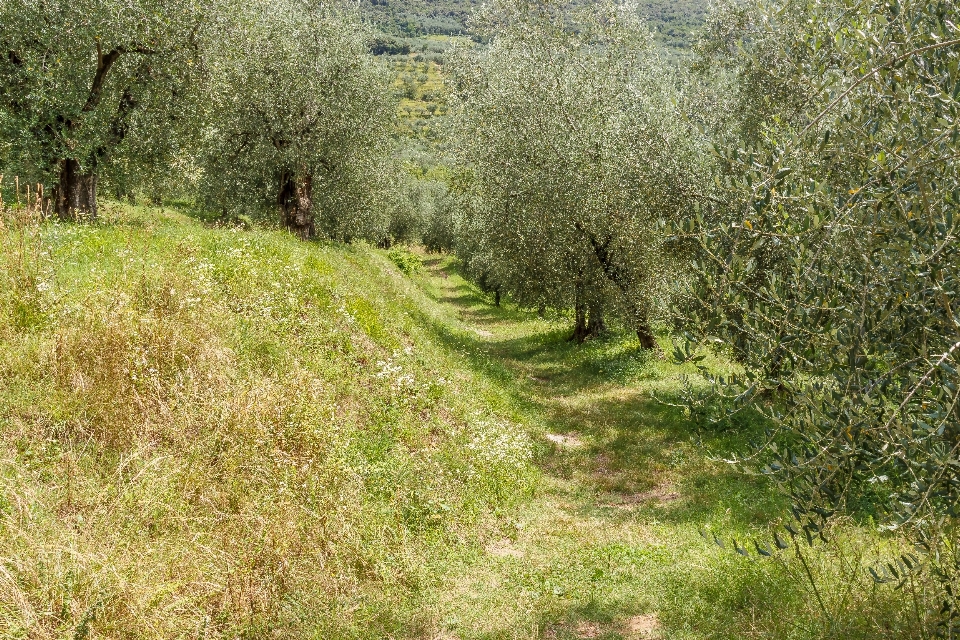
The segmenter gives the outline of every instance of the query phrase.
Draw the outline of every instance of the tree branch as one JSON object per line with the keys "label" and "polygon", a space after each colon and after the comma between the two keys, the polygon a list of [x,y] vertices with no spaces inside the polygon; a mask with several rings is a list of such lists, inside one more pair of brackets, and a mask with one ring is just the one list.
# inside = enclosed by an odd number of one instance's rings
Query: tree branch
{"label": "tree branch", "polygon": [[89,94],[81,112],[86,113],[95,109],[101,101],[103,89],[107,76],[112,67],[121,55],[128,53],[137,53],[149,55],[155,52],[143,46],[136,46],[129,48],[120,45],[104,55],[99,40],[96,44],[97,52],[97,70],[93,80]]}
{"label": "tree branch", "polygon": [[816,116],[801,132],[801,136],[805,134],[813,127],[821,121],[825,115],[856,88],[874,74],[881,70],[892,66],[914,55],[941,48],[960,45],[960,38],[948,41],[942,42],[929,45],[915,49],[892,59],[874,68],[859,78],[846,90],[835,99]]}

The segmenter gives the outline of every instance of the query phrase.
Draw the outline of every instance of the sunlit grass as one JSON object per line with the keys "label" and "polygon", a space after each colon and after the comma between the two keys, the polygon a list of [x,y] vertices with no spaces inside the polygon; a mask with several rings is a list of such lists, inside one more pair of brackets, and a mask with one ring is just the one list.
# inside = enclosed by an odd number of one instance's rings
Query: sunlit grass
{"label": "sunlit grass", "polygon": [[14,636],[59,637],[91,628],[101,636],[169,637],[200,633],[252,637],[266,634],[376,637],[418,625],[420,593],[439,578],[428,569],[433,559],[498,525],[493,515],[524,498],[535,476],[529,461],[529,439],[489,407],[471,376],[451,375],[454,363],[409,316],[402,277],[384,257],[367,249],[301,243],[281,232],[207,229],[170,211],[124,210],[103,226],[46,225],[0,231],[0,283],[0,458],[0,626]]}
{"label": "sunlit grass", "polygon": [[[615,333],[579,346],[569,341],[571,318],[541,317],[508,304],[501,308],[458,274],[453,258],[426,259],[433,276],[422,283],[432,299],[451,308],[440,337],[465,357],[471,368],[498,382],[520,412],[517,420],[533,432],[541,444],[538,464],[544,472],[536,497],[513,516],[513,529],[449,578],[441,597],[447,630],[458,638],[745,638],[843,638],[914,637],[919,633],[906,600],[890,589],[873,586],[865,566],[893,551],[876,533],[847,524],[838,526],[833,543],[805,552],[817,584],[836,620],[826,620],[794,557],[781,553],[777,559],[743,558],[730,547],[731,538],[770,540],[770,525],[788,514],[786,500],[762,478],[744,476],[718,458],[763,435],[764,423],[747,417],[716,430],[698,430],[673,403],[684,380],[696,382],[696,370],[689,364],[680,366],[643,352],[629,333]],[[701,531],[715,532],[728,541],[724,550],[703,539]],[[712,355],[706,362],[719,373],[731,366]]]}

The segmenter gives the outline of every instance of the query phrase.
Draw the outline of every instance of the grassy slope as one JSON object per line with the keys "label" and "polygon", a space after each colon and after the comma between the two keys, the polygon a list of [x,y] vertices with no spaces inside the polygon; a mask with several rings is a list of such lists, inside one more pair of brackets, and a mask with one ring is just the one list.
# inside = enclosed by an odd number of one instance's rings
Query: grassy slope
{"label": "grassy slope", "polygon": [[[281,232],[209,229],[176,213],[126,209],[97,227],[54,226],[0,234],[0,637],[190,637],[619,638],[717,638],[912,637],[889,590],[874,590],[825,552],[811,557],[831,610],[853,610],[827,635],[792,562],[751,562],[705,543],[697,532],[704,525],[743,537],[780,510],[770,490],[709,460],[680,413],[651,399],[674,393],[684,371],[640,354],[629,339],[611,338],[578,348],[565,341],[566,324],[491,305],[445,259],[429,258],[426,273],[407,279],[376,250],[297,242]],[[726,452],[748,435],[735,430],[705,437],[705,447]],[[850,592],[837,586],[854,575]]]}

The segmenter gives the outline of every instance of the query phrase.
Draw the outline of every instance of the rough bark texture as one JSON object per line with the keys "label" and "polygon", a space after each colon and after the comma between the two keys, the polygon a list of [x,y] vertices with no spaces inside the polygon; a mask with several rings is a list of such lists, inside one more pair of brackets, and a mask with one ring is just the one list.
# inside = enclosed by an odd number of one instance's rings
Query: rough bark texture
{"label": "rough bark texture", "polygon": [[603,315],[602,305],[597,302],[586,302],[585,289],[582,281],[578,281],[576,288],[575,311],[575,324],[574,331],[569,340],[581,344],[590,338],[598,335],[607,329]]}
{"label": "rough bark texture", "polygon": [[58,183],[55,188],[53,196],[55,211],[59,218],[63,220],[93,219],[97,218],[97,175],[93,172],[84,172],[76,159],[64,159],[59,162],[59,172]]}
{"label": "rough bark texture", "polygon": [[575,325],[573,333],[569,339],[581,345],[588,337],[587,324],[587,316],[586,305],[578,300],[575,306]]}
{"label": "rough bark texture", "polygon": [[597,307],[582,305],[577,305],[576,310],[576,318],[574,331],[569,339],[580,344],[584,343],[588,339],[597,336],[606,330],[606,325],[602,314],[602,310]]}
{"label": "rough bark texture", "polygon": [[659,351],[659,347],[652,330],[648,323],[645,320],[639,323],[637,330],[637,335],[642,348],[650,350]]}
{"label": "rough bark texture", "polygon": [[595,336],[601,334],[607,329],[604,319],[602,305],[595,303],[588,306],[588,311],[587,332],[588,336]]}
{"label": "rough bark texture", "polygon": [[312,176],[308,174],[298,177],[291,173],[285,173],[281,176],[281,185],[278,199],[281,209],[284,225],[293,233],[302,239],[307,240],[313,237],[315,232],[312,204]]}

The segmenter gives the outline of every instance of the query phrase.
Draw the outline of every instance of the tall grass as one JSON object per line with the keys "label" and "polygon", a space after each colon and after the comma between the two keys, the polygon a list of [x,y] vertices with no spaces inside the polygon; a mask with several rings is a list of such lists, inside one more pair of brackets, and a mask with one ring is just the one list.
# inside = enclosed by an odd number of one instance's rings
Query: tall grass
{"label": "tall grass", "polygon": [[392,269],[372,253],[299,242],[281,233],[207,229],[167,213],[167,219],[132,208],[106,215],[110,226],[65,226],[22,216],[21,209],[6,209],[0,236],[0,628],[12,637],[260,637],[376,637],[433,624],[417,600],[435,579],[430,565],[445,546],[476,542],[497,525],[490,514],[521,499],[532,483],[529,444],[509,422],[491,412],[468,375],[451,376],[447,358],[409,318],[392,286]]}
{"label": "tall grass", "polygon": [[[903,552],[869,523],[839,522],[829,544],[776,551],[767,524],[787,511],[762,478],[739,475],[708,454],[736,451],[764,430],[750,419],[696,434],[690,421],[666,403],[695,370],[638,353],[635,338],[611,336],[578,347],[567,342],[568,324],[492,304],[445,259],[427,258],[419,275],[404,276],[386,252],[300,241],[280,232],[207,227],[169,210],[105,207],[96,225],[45,223],[22,203],[4,210],[0,232],[0,638],[306,637],[329,638],[639,638],[645,625],[662,638],[915,638],[925,632],[932,593],[921,580],[898,591],[873,583],[867,568]],[[741,556],[735,547],[768,544],[774,557]],[[724,540],[723,549],[700,535],[703,530]],[[706,361],[719,371],[729,364],[718,357]],[[541,439],[534,467],[531,435]]]}

